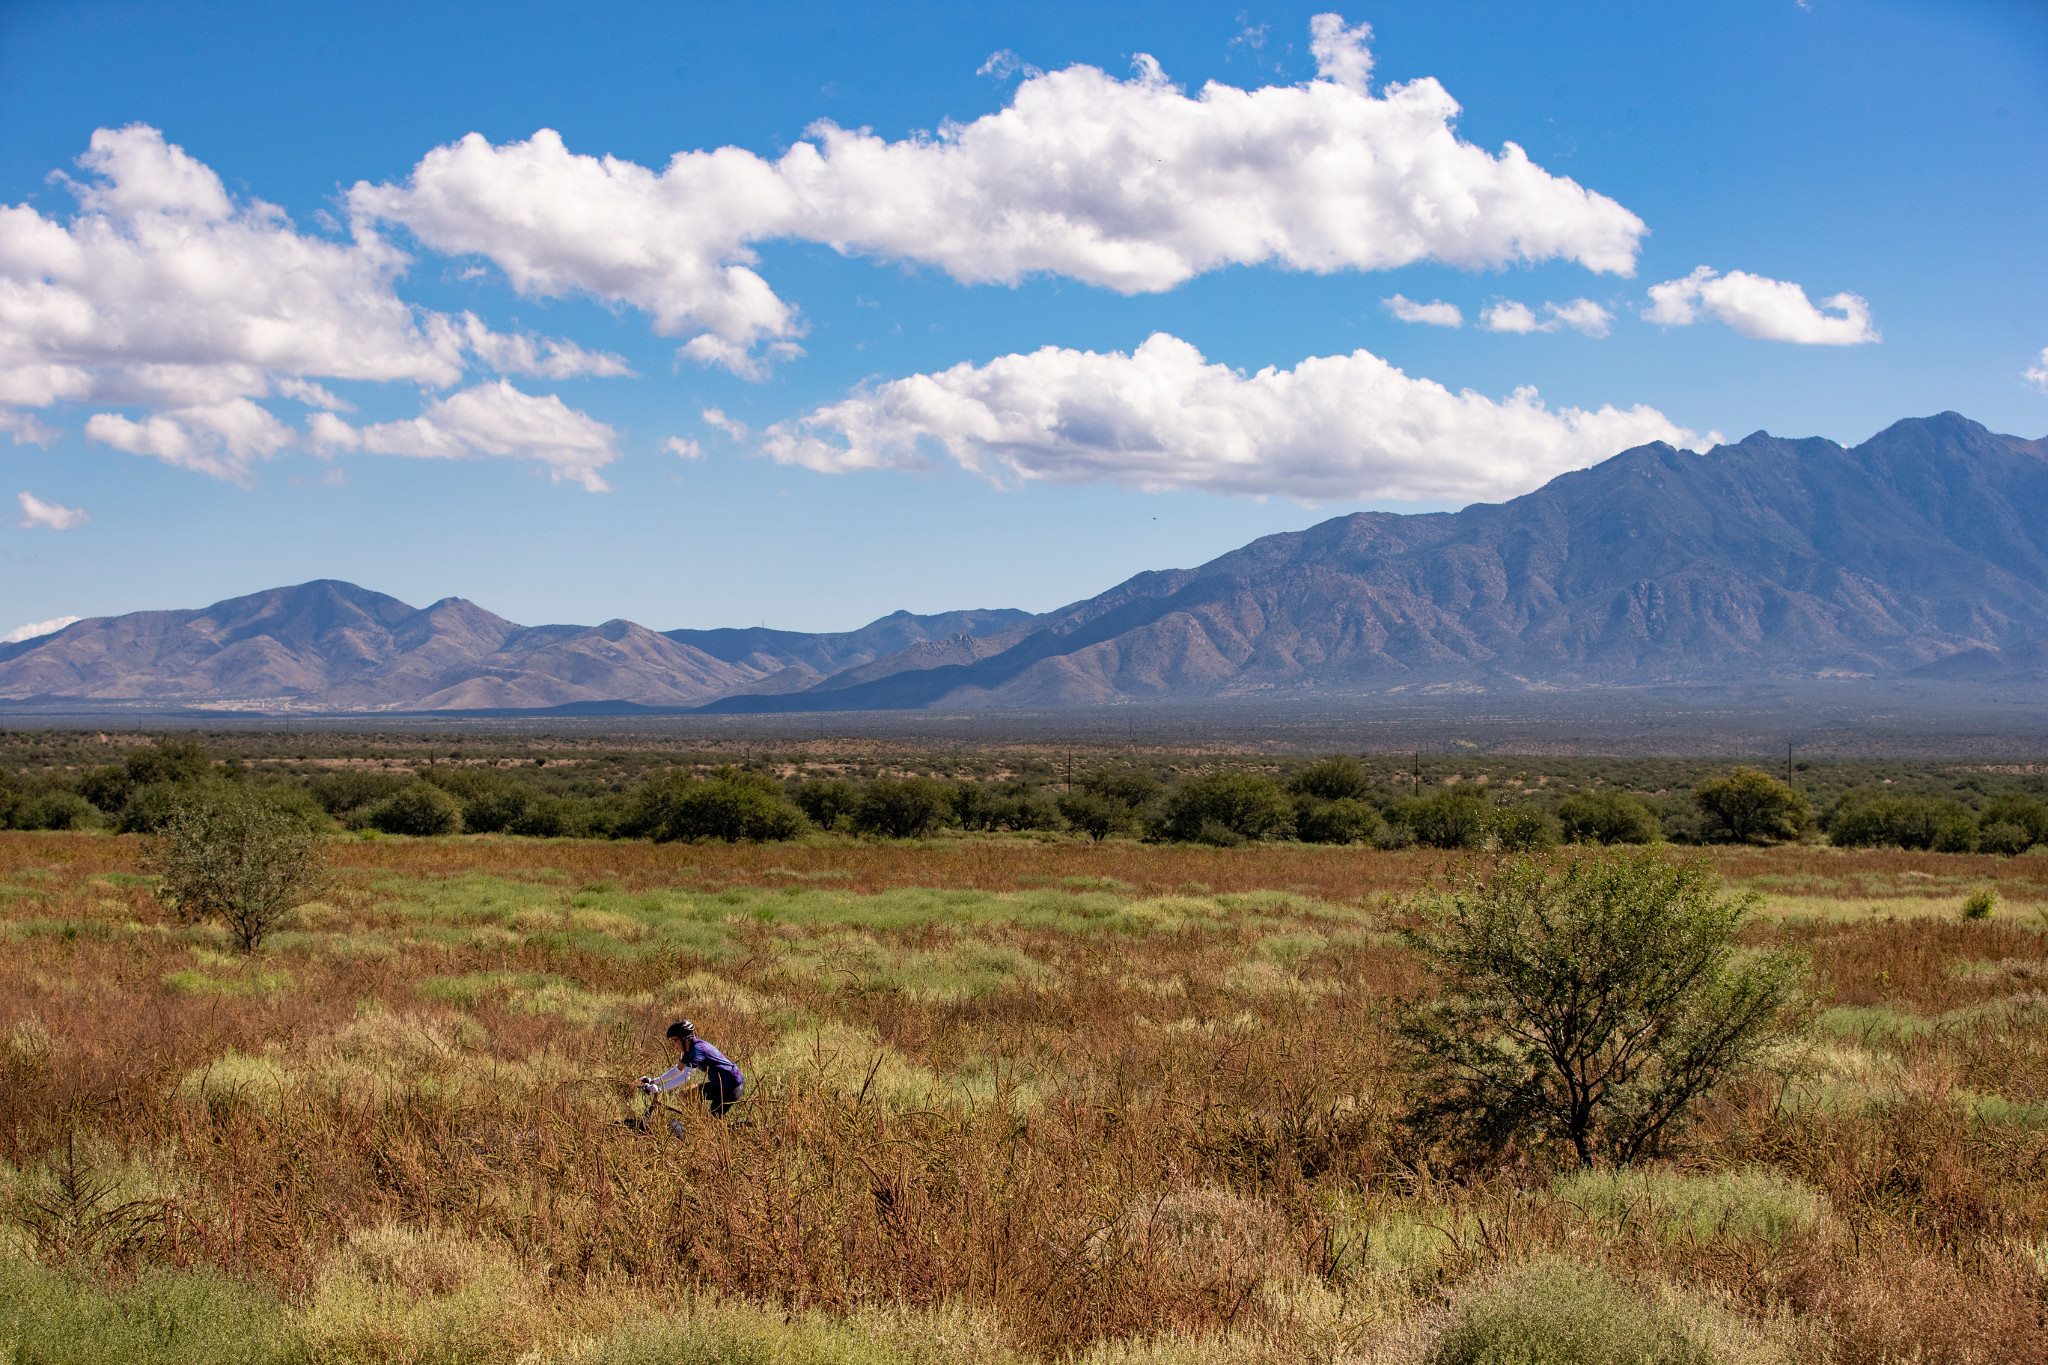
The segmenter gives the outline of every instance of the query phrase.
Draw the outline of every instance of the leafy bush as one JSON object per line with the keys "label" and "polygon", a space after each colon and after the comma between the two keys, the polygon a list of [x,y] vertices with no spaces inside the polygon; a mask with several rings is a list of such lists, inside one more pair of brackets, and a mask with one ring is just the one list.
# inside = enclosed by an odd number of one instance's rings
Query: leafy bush
{"label": "leafy bush", "polygon": [[1084,791],[1116,803],[1133,812],[1141,812],[1159,800],[1165,788],[1151,772],[1135,768],[1113,768],[1089,773],[1075,783],[1075,791]]}
{"label": "leafy bush", "polygon": [[2017,854],[2034,845],[2048,844],[2048,804],[2032,796],[2009,794],[1987,801],[1979,812],[1980,826],[1987,828],[1995,824],[2011,826],[2021,832],[2023,842],[2003,834],[2001,842],[2008,844],[2018,843],[2011,851]]}
{"label": "leafy bush", "polygon": [[152,839],[146,862],[159,879],[158,893],[184,922],[222,921],[241,950],[252,952],[292,908],[313,896],[323,874],[317,838],[299,815],[237,788],[210,784],[174,808]]}
{"label": "leafy bush", "polygon": [[1798,837],[1808,826],[1812,814],[1804,796],[1756,767],[1744,767],[1698,784],[1692,797],[1706,821],[1705,836],[1715,842],[1746,843],[1769,843]]}
{"label": "leafy bush", "polygon": [[1561,826],[1557,818],[1541,808],[1525,805],[1499,807],[1493,814],[1492,836],[1499,848],[1511,852],[1528,852],[1555,847],[1561,840]]}
{"label": "leafy bush", "polygon": [[1493,828],[1494,805],[1479,792],[1461,785],[1441,789],[1428,795],[1397,802],[1388,812],[1390,818],[1408,829],[1416,842],[1427,847],[1443,849],[1478,849],[1483,847]]}
{"label": "leafy bush", "polygon": [[458,833],[462,828],[462,810],[456,799],[443,789],[428,782],[416,780],[405,785],[367,809],[362,818],[368,826],[385,833],[421,837],[432,837]]}
{"label": "leafy bush", "polygon": [[832,830],[849,821],[859,800],[859,788],[844,780],[828,779],[803,783],[796,788],[792,798],[810,821],[821,829]]}
{"label": "leafy bush", "polygon": [[1083,788],[1061,796],[1058,802],[1058,809],[1065,820],[1077,831],[1099,842],[1115,833],[1132,829],[1136,816],[1128,805],[1097,792]]}
{"label": "leafy bush", "polygon": [[1824,824],[1831,844],[1848,847],[1892,846],[1906,849],[1957,852],[1969,851],[1977,844],[1977,818],[1968,808],[1954,801],[1864,789],[1847,793],[1829,812]]}
{"label": "leafy bush", "polygon": [[706,780],[679,774],[647,784],[636,802],[634,827],[656,841],[717,840],[728,842],[782,841],[801,835],[807,823],[802,811],[784,797],[778,785],[758,775],[727,769]]}
{"label": "leafy bush", "polygon": [[1978,831],[1978,848],[1981,852],[2005,856],[2015,856],[2025,852],[2033,844],[2028,831],[2020,825],[2004,820],[1997,820],[1983,824]]}
{"label": "leafy bush", "polygon": [[567,798],[544,794],[535,794],[533,798],[507,827],[507,832],[518,836],[544,838],[577,837],[589,832],[590,823],[588,813],[582,805]]}
{"label": "leafy bush", "polygon": [[311,782],[309,788],[314,798],[329,815],[344,821],[355,812],[375,805],[405,788],[411,779],[390,773],[353,770],[320,775]]}
{"label": "leafy bush", "polygon": [[941,825],[951,816],[954,807],[947,785],[932,780],[915,778],[897,779],[878,778],[863,785],[851,817],[853,828],[862,833],[897,838],[922,837]]}
{"label": "leafy bush", "polygon": [[1738,954],[1735,938],[1755,898],[1723,896],[1710,872],[1643,852],[1592,855],[1558,866],[1527,860],[1506,861],[1470,881],[1432,914],[1427,928],[1411,937],[1441,993],[1407,1005],[1398,1028],[1421,1098],[1413,1114],[1419,1128],[1490,1150],[1532,1136],[1568,1143],[1582,1166],[1600,1160],[1626,1163],[1655,1152],[1682,1125],[1697,1100],[1750,1065],[1779,1034],[1800,974],[1796,961],[1784,954]]}
{"label": "leafy bush", "polygon": [[456,799],[460,806],[462,829],[474,833],[506,832],[523,817],[537,795],[529,785],[491,770],[467,768],[436,768],[423,779],[440,787]]}
{"label": "leafy bush", "polygon": [[1160,836],[1173,841],[1225,844],[1283,837],[1292,830],[1294,811],[1286,793],[1271,779],[1246,773],[1224,772],[1190,780],[1173,791],[1167,798],[1159,826]]}
{"label": "leafy bush", "polygon": [[1298,771],[1288,783],[1288,789],[1298,797],[1308,797],[1327,802],[1364,799],[1370,793],[1372,782],[1363,765],[1355,758],[1339,755],[1320,760]]}
{"label": "leafy bush", "polygon": [[16,828],[26,830],[64,831],[93,828],[99,821],[99,813],[93,805],[75,792],[61,789],[52,789],[24,798],[16,808],[13,823]]}
{"label": "leafy bush", "polygon": [[1297,801],[1295,819],[1296,836],[1306,843],[1345,844],[1375,841],[1385,826],[1377,809],[1363,800],[1352,798],[1324,799],[1305,795]]}
{"label": "leafy bush", "polygon": [[1457,1302],[1451,1320],[1426,1357],[1427,1365],[1717,1365],[1717,1356],[1698,1329],[1681,1314],[1625,1287],[1602,1269],[1551,1256],[1513,1270]]}
{"label": "leafy bush", "polygon": [[1995,909],[1998,899],[1996,891],[1989,887],[1980,887],[1973,890],[1964,900],[1962,911],[1963,917],[1968,920],[1981,920],[1989,918]]}
{"label": "leafy bush", "polygon": [[1660,832],[1657,817],[1642,800],[1628,793],[1609,789],[1571,795],[1560,802],[1557,809],[1563,838],[1571,843],[1626,844],[1646,844],[1656,841]]}

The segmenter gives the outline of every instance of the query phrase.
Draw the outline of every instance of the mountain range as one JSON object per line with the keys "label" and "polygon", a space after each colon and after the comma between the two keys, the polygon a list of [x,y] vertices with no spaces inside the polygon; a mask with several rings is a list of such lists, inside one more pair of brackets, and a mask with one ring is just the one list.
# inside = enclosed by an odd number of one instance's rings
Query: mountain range
{"label": "mountain range", "polygon": [[2027,685],[2048,680],[2048,442],[2000,435],[1954,413],[1899,422],[1856,447],[1759,434],[1697,454],[1658,443],[1629,450],[1507,502],[1427,514],[1359,513],[1260,540],[1199,567],[1142,573],[1100,595],[1041,615],[1006,609],[890,615],[853,631],[653,630],[629,621],[524,627],[457,597],[422,607],[329,579],[202,607],[97,618],[0,649],[0,706],[399,712],[533,712],[616,709],[750,711],[1042,708],[1158,701],[1365,697],[1418,690],[1532,691],[1636,685],[1735,684],[1868,677]]}

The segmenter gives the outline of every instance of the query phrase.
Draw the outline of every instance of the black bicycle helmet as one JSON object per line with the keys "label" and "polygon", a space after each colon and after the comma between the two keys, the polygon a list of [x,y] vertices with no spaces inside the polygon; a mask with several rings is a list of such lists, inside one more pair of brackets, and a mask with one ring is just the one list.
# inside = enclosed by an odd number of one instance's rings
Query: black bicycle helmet
{"label": "black bicycle helmet", "polygon": [[694,1037],[695,1031],[693,1022],[687,1019],[682,1019],[676,1021],[669,1026],[666,1032],[666,1037],[673,1040],[686,1041]]}

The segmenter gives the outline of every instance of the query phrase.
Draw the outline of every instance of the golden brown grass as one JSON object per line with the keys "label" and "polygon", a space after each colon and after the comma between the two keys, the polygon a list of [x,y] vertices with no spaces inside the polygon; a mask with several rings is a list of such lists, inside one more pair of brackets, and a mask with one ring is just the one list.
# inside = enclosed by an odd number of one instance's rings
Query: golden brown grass
{"label": "golden brown grass", "polygon": [[[252,1287],[299,1356],[312,1359],[891,1359],[1416,1360],[1454,1323],[1480,1320],[1520,1267],[1560,1256],[1603,1272],[1716,1360],[2037,1361],[2048,1323],[2048,959],[2035,909],[2048,900],[2048,862],[1795,849],[1708,854],[1725,875],[1798,903],[1752,932],[1810,953],[1821,1026],[1774,1073],[1718,1098],[1682,1156],[1643,1181],[1590,1193],[1532,1165],[1454,1183],[1408,1161],[1393,1132],[1404,1099],[1382,1033],[1385,1003],[1419,984],[1390,930],[1446,866],[1440,855],[1301,848],[1222,850],[991,840],[737,848],[487,840],[342,842],[334,891],[253,963],[160,913],[126,839],[5,834],[0,844],[0,1266],[146,1290],[149,1270],[223,1271]],[[744,1124],[688,1116],[680,1138],[620,1127],[624,1078],[660,1066],[659,1025],[685,1012],[750,1071]],[[1949,886],[1996,885],[2001,912],[1978,923],[1939,911]]]}

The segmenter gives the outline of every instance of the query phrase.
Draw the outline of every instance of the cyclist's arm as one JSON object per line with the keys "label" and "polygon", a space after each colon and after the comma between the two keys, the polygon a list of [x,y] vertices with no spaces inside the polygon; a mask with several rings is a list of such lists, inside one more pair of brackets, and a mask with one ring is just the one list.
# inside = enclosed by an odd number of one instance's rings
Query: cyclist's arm
{"label": "cyclist's arm", "polygon": [[652,1093],[665,1093],[682,1085],[696,1074],[696,1068],[679,1064],[657,1077],[642,1077],[642,1084]]}

